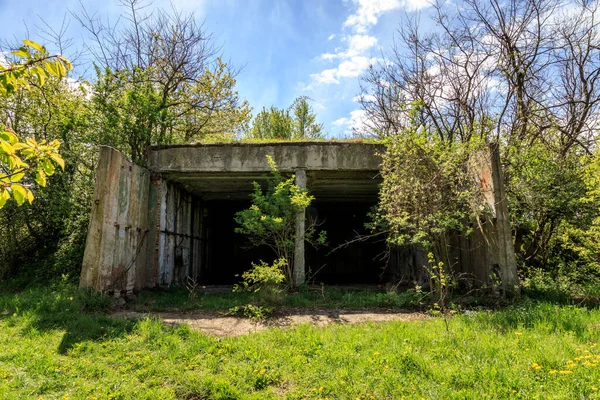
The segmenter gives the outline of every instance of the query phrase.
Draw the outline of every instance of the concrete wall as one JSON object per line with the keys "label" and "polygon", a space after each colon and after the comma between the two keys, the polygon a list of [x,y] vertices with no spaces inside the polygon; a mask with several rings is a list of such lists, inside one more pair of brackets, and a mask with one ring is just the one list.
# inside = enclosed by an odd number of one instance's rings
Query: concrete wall
{"label": "concrete wall", "polygon": [[158,198],[159,219],[158,228],[156,233],[158,247],[156,251],[155,269],[156,273],[154,285],[185,284],[188,277],[194,279],[199,276],[202,253],[202,207],[200,201],[189,193],[171,182],[161,181]]}
{"label": "concrete wall", "polygon": [[137,290],[144,286],[148,251],[148,234],[150,230],[147,211],[150,180],[150,172],[134,164],[117,151],[109,147],[101,147],[97,169],[93,203],[83,262],[80,286],[91,288],[96,291],[120,293]]}

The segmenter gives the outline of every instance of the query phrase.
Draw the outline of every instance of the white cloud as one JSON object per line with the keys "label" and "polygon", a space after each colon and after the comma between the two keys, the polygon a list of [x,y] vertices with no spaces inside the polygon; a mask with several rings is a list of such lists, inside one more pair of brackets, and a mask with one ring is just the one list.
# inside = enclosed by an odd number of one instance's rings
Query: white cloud
{"label": "white cloud", "polygon": [[343,62],[338,66],[336,76],[339,77],[358,77],[364,70],[368,68],[371,62],[376,60],[370,60],[369,58],[361,56],[356,56],[348,60]]}
{"label": "white cloud", "polygon": [[332,34],[326,39],[330,41],[334,39],[336,36],[335,34]]}
{"label": "white cloud", "polygon": [[348,125],[350,121],[349,118],[347,118],[343,117],[345,118],[340,118],[332,122],[333,125],[336,126],[343,126]]}
{"label": "white cloud", "polygon": [[400,0],[352,0],[358,7],[355,13],[350,15],[344,23],[344,27],[350,27],[357,32],[362,33],[366,32],[370,27],[377,24],[379,16],[386,12],[396,9],[401,7],[402,3]]}
{"label": "white cloud", "polygon": [[319,58],[328,61],[332,61],[340,56],[336,53],[324,53],[320,55]]}
{"label": "white cloud", "polygon": [[346,127],[345,134],[351,134],[357,132],[362,132],[366,131],[367,125],[366,126],[367,119],[366,112],[363,110],[357,109],[359,110],[354,110],[349,113],[349,117],[345,117],[335,120],[332,124],[338,127]]}
{"label": "white cloud", "polygon": [[432,4],[431,0],[405,0],[404,5],[405,8],[409,11],[417,11],[421,9],[429,7]]}
{"label": "white cloud", "polygon": [[336,68],[326,69],[317,74],[311,74],[311,78],[318,83],[327,84],[340,84],[340,78],[348,78],[357,77],[361,75],[363,71],[367,69],[371,64],[376,62],[377,58],[370,58],[362,56],[355,56],[343,61]]}
{"label": "white cloud", "polygon": [[349,37],[349,41],[348,52],[351,53],[360,53],[369,49],[377,44],[377,40],[374,36],[364,35],[353,35]]}
{"label": "white cloud", "polygon": [[401,8],[405,8],[409,11],[416,11],[431,5],[429,0],[353,0],[353,3],[358,6],[356,12],[350,15],[344,23],[343,27],[349,27],[358,33],[363,33],[367,32],[369,28],[377,24],[379,17],[383,14],[390,11]]}
{"label": "white cloud", "polygon": [[324,53],[319,56],[320,59],[328,61],[332,61],[336,59],[345,59],[364,54],[368,50],[377,44],[377,39],[373,36],[356,34],[356,35],[345,36],[342,40],[347,43],[347,48],[344,52],[341,48],[336,48],[334,53]]}
{"label": "white cloud", "polygon": [[377,44],[377,40],[374,36],[358,34],[346,36],[342,39],[348,45],[344,52],[337,48],[335,53],[325,53],[318,57],[322,60],[329,61],[339,60],[339,65],[335,68],[326,69],[318,74],[312,74],[311,76],[316,82],[324,84],[340,84],[339,78],[347,78],[358,77],[370,64],[375,62],[376,58],[369,58],[365,55],[371,48]]}
{"label": "white cloud", "polygon": [[310,75],[316,82],[321,83],[329,84],[334,83],[336,84],[340,82],[336,79],[337,72],[337,68],[332,68],[334,69],[327,69],[317,74],[312,74]]}
{"label": "white cloud", "polygon": [[363,94],[356,96],[351,100],[354,102],[355,102],[359,103],[363,101],[368,102],[375,102],[377,99],[374,95],[370,94]]}
{"label": "white cloud", "polygon": [[313,105],[316,110],[320,110],[322,111],[327,110],[327,107],[321,103],[319,102],[315,102]]}

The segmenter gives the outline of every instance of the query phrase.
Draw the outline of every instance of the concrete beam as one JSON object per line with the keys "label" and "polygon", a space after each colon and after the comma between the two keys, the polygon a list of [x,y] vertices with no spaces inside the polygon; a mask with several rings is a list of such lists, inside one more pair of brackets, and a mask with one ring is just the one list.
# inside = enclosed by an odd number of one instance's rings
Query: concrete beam
{"label": "concrete beam", "polygon": [[269,172],[269,166],[265,157],[270,154],[278,165],[278,169],[283,172],[293,172],[299,169],[314,170],[334,170],[338,171],[351,170],[363,171],[367,170],[379,170],[380,159],[377,155],[385,150],[383,145],[368,143],[344,142],[284,142],[280,143],[240,143],[154,146],[149,149],[149,166],[151,170],[162,173],[223,172]]}

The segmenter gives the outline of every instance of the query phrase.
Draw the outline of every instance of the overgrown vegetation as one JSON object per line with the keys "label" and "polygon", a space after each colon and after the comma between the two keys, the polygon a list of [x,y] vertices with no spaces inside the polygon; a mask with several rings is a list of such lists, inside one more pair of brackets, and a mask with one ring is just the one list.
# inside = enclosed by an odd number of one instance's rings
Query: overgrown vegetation
{"label": "overgrown vegetation", "polygon": [[[84,8],[75,14],[90,36],[87,46],[89,65],[82,65],[77,52],[73,54],[81,71],[88,68],[88,79],[68,77],[70,66],[64,57],[49,57],[44,48],[30,45],[3,48],[12,66],[0,71],[2,77],[9,76],[6,97],[0,105],[0,120],[20,138],[30,138],[18,152],[28,152],[30,147],[38,153],[54,149],[48,157],[59,157],[55,151],[60,143],[60,155],[64,160],[64,170],[56,169],[51,161],[31,165],[32,176],[23,187],[18,185],[19,171],[12,177],[18,203],[34,197],[39,201],[17,207],[9,202],[0,210],[0,277],[20,275],[29,280],[45,281],[66,274],[75,280],[79,277],[93,192],[97,145],[107,145],[116,148],[139,164],[145,165],[147,146],[155,144],[187,143],[205,138],[230,140],[247,131],[252,109],[235,91],[237,71],[222,60],[209,34],[193,15],[158,9],[150,13],[142,0],[122,1],[124,16],[116,25],[90,14]],[[65,52],[70,46],[63,30],[52,30],[48,44]],[[29,186],[34,180],[41,184],[48,182],[48,187]],[[3,134],[2,141],[14,142],[14,137]],[[0,190],[3,200],[9,191]],[[13,163],[10,169],[23,167]],[[41,57],[43,65],[34,64]]]}
{"label": "overgrown vegetation", "polygon": [[[250,195],[252,204],[248,209],[240,211],[236,214],[235,219],[238,225],[236,232],[247,236],[252,246],[267,246],[276,254],[276,260],[273,266],[282,271],[288,286],[294,286],[294,280],[293,268],[294,262],[294,249],[296,238],[296,220],[298,212],[303,212],[315,198],[305,189],[300,187],[294,183],[295,175],[285,179],[278,170],[275,162],[270,155],[267,159],[272,173],[266,179],[266,187],[264,191],[259,182],[253,182],[254,192]],[[323,244],[327,238],[325,232],[321,231],[313,241],[318,244]],[[302,239],[311,239],[315,225],[308,228],[308,233],[302,232]],[[267,272],[271,269],[259,267],[258,275],[262,275],[260,271]],[[255,274],[247,276],[251,279],[254,279]],[[270,279],[266,276],[258,279]]]}
{"label": "overgrown vegetation", "polygon": [[[365,118],[366,134],[387,140],[389,156],[384,157],[384,183],[378,221],[392,232],[392,241],[438,243],[449,229],[463,230],[471,210],[479,211],[468,184],[467,154],[481,142],[496,142],[500,147],[507,198],[521,277],[526,277],[540,269],[557,279],[567,279],[576,284],[585,279],[599,280],[597,226],[600,207],[597,196],[597,125],[600,101],[600,76],[598,2],[565,2],[541,0],[486,1],[464,0],[459,7],[447,2],[433,2],[430,15],[440,30],[422,29],[417,18],[407,17],[400,25],[392,51],[364,74],[361,102]],[[445,248],[443,241],[434,254],[438,261],[445,261],[438,253]],[[432,234],[439,237],[431,242]]]}
{"label": "overgrown vegetation", "polygon": [[470,233],[474,221],[478,221],[491,212],[483,196],[481,186],[477,184],[475,175],[471,164],[475,157],[485,155],[483,142],[474,140],[465,143],[441,140],[419,124],[414,118],[419,113],[420,104],[415,104],[410,116],[414,120],[402,131],[385,139],[386,150],[382,157],[381,175],[383,179],[378,208],[371,216],[372,220],[370,228],[388,231],[388,243],[394,246],[416,246],[426,253],[431,253],[436,266],[440,263],[445,264],[450,270],[453,266],[448,253],[451,235]]}

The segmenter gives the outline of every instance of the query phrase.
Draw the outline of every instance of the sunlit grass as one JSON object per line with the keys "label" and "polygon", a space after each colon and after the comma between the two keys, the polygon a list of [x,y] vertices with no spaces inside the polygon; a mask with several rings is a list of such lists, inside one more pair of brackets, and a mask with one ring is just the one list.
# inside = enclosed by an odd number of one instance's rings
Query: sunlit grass
{"label": "sunlit grass", "polygon": [[600,310],[538,302],[526,302],[504,310],[472,312],[451,318],[448,332],[442,320],[330,326],[323,328],[304,325],[283,330],[278,328],[241,337],[220,339],[192,331],[187,326],[167,327],[156,320],[128,321],[79,311],[84,305],[88,310],[101,309],[103,300],[77,294],[73,287],[63,286],[58,288],[34,289],[20,294],[0,293],[0,399],[59,398],[233,399],[237,398],[344,399],[411,399],[530,398],[549,399],[596,398],[600,384]]}

